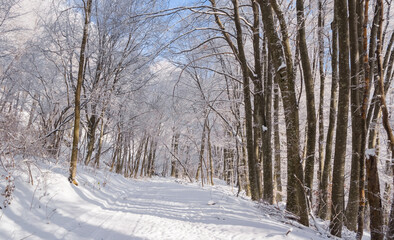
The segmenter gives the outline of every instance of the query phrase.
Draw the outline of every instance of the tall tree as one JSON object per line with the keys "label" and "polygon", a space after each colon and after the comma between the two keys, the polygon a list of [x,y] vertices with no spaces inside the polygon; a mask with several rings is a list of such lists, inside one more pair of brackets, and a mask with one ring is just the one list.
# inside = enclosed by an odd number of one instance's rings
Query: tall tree
{"label": "tall tree", "polygon": [[325,16],[323,6],[323,1],[319,0],[318,5],[318,35],[319,57],[319,64],[320,86],[319,111],[318,134],[319,132],[318,149],[318,154],[319,166],[318,171],[319,195],[319,200],[322,189],[321,188],[322,176],[324,168],[324,106],[325,84],[325,80],[324,57],[324,40],[323,36],[324,32],[324,26]]}
{"label": "tall tree", "polygon": [[332,200],[330,231],[335,236],[341,237],[344,214],[344,185],[345,165],[347,133],[348,116],[349,106],[349,87],[350,83],[349,72],[349,48],[348,41],[349,43],[348,22],[348,8],[346,0],[335,0],[336,18],[338,22],[338,32],[339,54],[339,87],[338,112],[335,149],[333,171]]}
{"label": "tall tree", "polygon": [[[370,217],[371,239],[383,240],[384,236],[383,227],[383,212],[380,188],[378,166],[378,159],[374,151],[371,153],[366,154],[366,169],[368,196],[368,200],[370,208]],[[391,132],[391,136],[389,135],[391,148],[394,140],[388,121],[387,107],[385,99],[385,93],[383,79],[384,75],[382,55],[383,33],[383,21],[384,5],[382,0],[377,0],[377,12],[375,12],[379,17],[378,25],[377,44],[376,48],[377,70],[377,78],[379,85],[381,96],[381,104],[383,112],[383,120],[387,133]],[[366,126],[366,110],[363,106],[363,118],[365,136],[367,131]],[[365,81],[365,92],[369,92],[369,82]],[[365,94],[364,98],[368,98],[368,94]],[[364,143],[366,140],[366,135],[363,139]]]}
{"label": "tall tree", "polygon": [[315,156],[316,140],[316,111],[315,107],[314,84],[314,80],[312,74],[311,66],[308,53],[308,49],[306,41],[305,27],[304,0],[296,0],[297,17],[299,46],[302,66],[305,85],[307,108],[307,144],[306,148],[305,171],[305,185],[307,189],[309,199],[312,199],[312,192],[314,173]]}
{"label": "tall tree", "polygon": [[[370,71],[370,66],[368,62],[367,46],[367,28],[368,18],[369,0],[366,0],[365,3],[364,13],[363,40],[363,46],[364,78],[364,93],[362,105],[361,127],[360,150],[361,155],[359,161],[359,203],[357,227],[357,239],[362,239],[364,228],[364,222],[365,200],[365,175],[364,171],[365,167],[365,149],[367,129],[366,114],[369,95]],[[371,41],[370,47],[373,45]]]}
{"label": "tall tree", "polygon": [[249,177],[251,184],[252,199],[257,200],[261,197],[261,193],[259,189],[261,184],[260,175],[260,170],[254,149],[253,125],[252,112],[251,98],[250,93],[251,87],[249,79],[249,70],[246,58],[243,41],[243,37],[240,17],[238,0],[232,0],[233,7],[234,13],[234,20],[236,31],[236,36],[238,51],[239,55],[238,55],[243,77],[243,87],[244,99],[246,131],[247,148],[248,152],[249,170]]}
{"label": "tall tree", "polygon": [[329,185],[329,176],[331,176],[331,171],[332,165],[331,161],[332,157],[332,153],[334,134],[336,119],[338,103],[337,99],[338,91],[338,41],[336,11],[334,7],[334,18],[331,24],[332,32],[332,47],[331,60],[332,76],[331,91],[330,102],[329,123],[327,133],[326,141],[325,158],[320,189],[319,208],[319,214],[320,218],[325,219],[329,217],[330,206],[329,201],[328,195],[329,191],[328,187]]}
{"label": "tall tree", "polygon": [[84,19],[84,24],[82,40],[79,59],[78,76],[76,89],[75,94],[75,101],[74,120],[73,141],[72,148],[72,152],[70,164],[70,175],[68,180],[73,184],[78,185],[78,184],[75,178],[76,176],[77,165],[78,153],[79,135],[80,127],[80,112],[81,106],[80,102],[81,90],[83,82],[83,76],[85,57],[85,51],[87,43],[88,38],[88,34],[90,19],[92,0],[87,0],[87,2],[83,1]]}
{"label": "tall tree", "polygon": [[[239,9],[239,4],[237,0],[232,0],[232,2],[234,13],[234,21],[236,32],[236,46],[233,42],[229,34],[226,30],[220,19],[218,14],[215,13],[215,21],[227,43],[240,65],[242,73],[243,83],[244,102],[245,114],[246,142],[247,154],[249,170],[249,176],[251,195],[253,200],[258,200],[261,196],[261,182],[259,162],[256,158],[256,154],[254,146],[253,123],[253,116],[250,90],[251,92],[250,76],[254,75],[248,65],[244,48],[241,20]],[[214,9],[217,9],[215,0],[210,0],[211,4]]]}
{"label": "tall tree", "polygon": [[275,199],[277,202],[282,201],[282,191],[281,170],[281,153],[279,123],[279,87],[275,80],[274,91],[274,101],[273,105],[274,111],[273,123],[274,133],[274,142],[275,150],[274,157],[275,161],[274,166],[274,183],[276,195],[275,193]]}
{"label": "tall tree", "polygon": [[356,7],[356,0],[348,0],[349,8],[349,29],[351,68],[351,110],[352,132],[352,154],[351,173],[349,193],[348,201],[346,211],[346,219],[345,223],[348,229],[354,231],[356,230],[357,220],[359,193],[359,177],[360,167],[361,145],[361,114],[359,90],[359,80],[360,76],[359,69],[359,62],[358,31]]}
{"label": "tall tree", "polygon": [[[264,40],[262,46],[263,50],[261,50],[260,41],[260,13],[258,4],[256,0],[252,0],[253,16],[253,25],[252,29],[253,35],[253,48],[256,76],[253,81],[255,89],[254,94],[254,116],[255,122],[254,126],[255,146],[256,157],[258,161],[262,161],[263,167],[263,200],[269,203],[273,204],[273,189],[272,166],[271,130],[271,104],[270,95],[271,97],[270,88],[265,87],[263,90],[263,78],[261,58],[260,52],[263,52],[263,55],[266,55],[266,45]],[[265,74],[264,78],[264,82],[268,87],[270,80],[268,74]],[[267,73],[267,65],[270,64],[265,62],[265,73]]]}
{"label": "tall tree", "polygon": [[[308,210],[304,188],[303,179],[303,170],[301,162],[300,153],[299,122],[299,114],[297,101],[295,93],[295,87],[293,65],[287,29],[282,13],[275,0],[259,0],[265,32],[267,37],[268,47],[272,57],[274,69],[276,69],[276,75],[281,91],[286,124],[287,146],[288,179],[287,192],[287,209],[291,211],[299,214],[301,223],[307,226],[309,225]],[[275,9],[281,26],[282,38],[281,42],[275,28],[273,14],[271,6]],[[284,52],[281,50],[283,45]]]}

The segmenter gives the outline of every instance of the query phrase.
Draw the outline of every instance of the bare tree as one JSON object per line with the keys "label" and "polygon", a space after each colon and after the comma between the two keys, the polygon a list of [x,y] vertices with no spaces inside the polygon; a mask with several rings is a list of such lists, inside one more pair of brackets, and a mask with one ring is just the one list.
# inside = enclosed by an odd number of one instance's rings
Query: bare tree
{"label": "bare tree", "polygon": [[[288,181],[287,190],[287,209],[292,212],[299,213],[301,223],[307,226],[309,225],[307,203],[303,183],[303,170],[300,159],[299,119],[297,102],[295,94],[295,87],[293,69],[293,65],[288,37],[287,28],[282,13],[278,7],[276,1],[272,0],[270,4],[267,0],[259,0],[264,28],[267,37],[269,50],[272,56],[273,64],[276,71],[276,75],[280,87],[285,115],[287,140]],[[271,6],[275,9],[281,26],[282,36],[281,42],[275,30],[274,25],[273,14]],[[282,52],[282,43],[284,49],[285,53]]]}
{"label": "bare tree", "polygon": [[80,107],[81,109],[80,102],[81,90],[83,82],[83,76],[85,57],[85,53],[88,37],[91,10],[92,0],[87,0],[87,2],[83,1],[84,17],[84,26],[80,54],[78,73],[78,77],[75,95],[74,123],[73,138],[72,152],[70,164],[70,174],[69,179],[70,183],[77,185],[78,184],[75,178],[76,176],[77,165],[78,153],[79,135],[80,127],[79,129],[80,123]]}
{"label": "bare tree", "polygon": [[349,107],[349,88],[350,82],[349,73],[349,49],[348,40],[349,42],[348,26],[347,11],[348,9],[346,0],[335,0],[336,18],[338,22],[339,61],[339,89],[338,110],[338,114],[336,132],[336,139],[334,160],[333,173],[332,200],[330,230],[331,234],[340,237],[342,233],[342,229],[344,213],[344,180],[346,148],[348,115]]}
{"label": "bare tree", "polygon": [[311,66],[308,53],[308,49],[306,41],[305,26],[304,4],[304,0],[297,0],[296,4],[297,14],[298,33],[300,54],[301,58],[306,93],[307,107],[307,144],[306,148],[305,171],[305,186],[307,190],[309,198],[312,199],[312,192],[314,173],[315,158],[316,138],[316,112],[315,107],[314,84],[314,80],[312,74]]}

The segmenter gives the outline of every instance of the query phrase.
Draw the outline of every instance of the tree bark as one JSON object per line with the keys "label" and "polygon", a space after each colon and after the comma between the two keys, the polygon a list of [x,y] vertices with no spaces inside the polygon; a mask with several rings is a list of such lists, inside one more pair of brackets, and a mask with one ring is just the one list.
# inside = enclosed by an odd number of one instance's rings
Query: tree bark
{"label": "tree bark", "polygon": [[99,135],[98,145],[98,149],[95,156],[95,164],[97,168],[99,167],[101,154],[102,150],[103,141],[104,135],[104,131],[105,123],[104,125],[104,120],[101,116],[100,137]]}
{"label": "tree bark", "polygon": [[[207,128],[208,132],[207,133],[208,151],[209,165],[209,172],[210,182],[212,186],[214,185],[213,176],[214,170],[213,165],[212,148],[210,136],[211,130],[209,126]],[[238,148],[237,149],[238,151]],[[238,169],[238,166],[237,167]]]}
{"label": "tree bark", "polygon": [[77,164],[78,154],[79,134],[80,128],[79,130],[80,120],[80,100],[81,90],[83,82],[83,75],[85,56],[85,51],[87,43],[88,35],[88,30],[90,19],[92,0],[88,0],[84,6],[85,17],[82,41],[81,45],[80,54],[80,58],[78,72],[77,86],[75,94],[75,106],[73,138],[72,152],[70,164],[70,174],[68,179],[72,184],[78,185],[78,184],[75,178],[76,176]]}
{"label": "tree bark", "polygon": [[323,8],[323,4],[322,0],[319,0],[318,6],[319,10],[318,17],[318,31],[319,53],[319,64],[320,86],[319,111],[319,121],[318,130],[319,132],[318,151],[319,167],[318,172],[319,194],[321,194],[321,187],[322,177],[324,166],[324,105],[325,85],[325,81],[324,58],[324,41],[323,37],[324,21],[325,16]]}
{"label": "tree bark", "polygon": [[140,173],[140,177],[142,177],[144,172],[144,168],[145,170],[147,166],[146,165],[147,160],[148,156],[148,148],[150,136],[148,135],[145,141],[145,144],[143,156],[141,166]]}
{"label": "tree bark", "polygon": [[[282,51],[282,45],[276,32],[270,3],[266,0],[259,0],[265,32],[267,35],[269,51],[271,52],[274,68],[275,67],[282,96],[283,105],[285,114],[287,141],[288,174],[287,199],[287,209],[300,215],[300,222],[304,225],[309,226],[308,209],[303,183],[303,171],[300,156],[299,121],[297,100],[295,94],[295,88],[292,59],[286,25],[283,18],[280,19],[285,55]],[[272,0],[271,3],[276,4],[276,1]],[[281,14],[277,11],[278,18]]]}
{"label": "tree bark", "polygon": [[312,200],[312,192],[314,173],[315,152],[316,144],[316,113],[315,106],[314,85],[314,81],[313,77],[308,53],[308,49],[306,41],[305,30],[304,2],[303,0],[302,0],[296,0],[297,17],[297,21],[299,38],[299,46],[302,66],[305,85],[306,96],[307,106],[307,144],[306,148],[305,171],[305,186],[311,202]]}
{"label": "tree bark", "polygon": [[95,114],[92,114],[88,121],[88,128],[87,135],[88,139],[87,154],[85,160],[85,165],[87,165],[90,163],[92,155],[94,150],[94,146],[96,138],[96,132],[95,134],[99,121],[99,120]]}
{"label": "tree bark", "polygon": [[[381,240],[384,238],[383,225],[383,210],[382,206],[380,189],[378,169],[377,163],[379,158],[374,154],[368,154],[366,160],[366,168],[368,187],[368,200],[370,208],[370,217],[371,239]],[[383,21],[383,16],[384,8],[382,0],[377,0],[378,12],[374,13],[379,15],[379,25],[378,29],[376,54],[379,86],[380,86],[381,98],[381,102],[383,113],[383,123],[387,132],[391,132],[391,149],[393,152],[393,144],[394,138],[391,131],[390,126],[387,120],[388,118],[387,110],[385,100],[385,94],[383,80],[384,74],[382,56],[382,49]],[[363,115],[363,120],[366,121],[366,109]],[[366,82],[366,92],[369,86],[369,82]],[[369,96],[366,94],[365,98]]]}
{"label": "tree bark", "polygon": [[[365,150],[367,131],[367,123],[366,118],[368,103],[369,95],[370,73],[370,66],[368,62],[367,47],[367,30],[368,16],[369,0],[365,1],[364,15],[363,38],[363,47],[364,59],[363,57],[364,65],[364,92],[362,106],[362,115],[360,128],[361,130],[360,160],[359,171],[359,200],[358,221],[357,236],[356,234],[357,239],[362,239],[364,228],[365,197]],[[370,43],[371,45],[374,43]],[[366,157],[369,158],[369,156]]]}
{"label": "tree bark", "polygon": [[[260,36],[259,27],[260,29],[259,10],[256,0],[252,0],[254,20],[252,29],[253,33],[253,41],[254,59],[256,76],[253,81],[255,89],[254,94],[254,138],[256,157],[256,161],[263,163],[263,186],[259,185],[260,188],[263,187],[262,194],[263,192],[263,200],[271,204],[273,203],[272,167],[272,154],[269,147],[271,143],[268,140],[264,131],[267,126],[267,117],[265,113],[265,109],[266,105],[264,97],[262,67],[261,59]],[[265,51],[265,45],[263,42],[263,51]]]}
{"label": "tree bark", "polygon": [[272,148],[271,144],[272,132],[272,86],[273,82],[272,61],[269,53],[268,60],[267,69],[267,73],[265,79],[264,93],[265,97],[264,104],[265,102],[265,121],[262,134],[263,134],[263,151],[264,155],[263,162],[263,168],[264,188],[263,195],[265,196],[264,199],[270,203],[274,203],[273,186],[272,160]]}
{"label": "tree bark", "polygon": [[178,158],[178,153],[179,139],[180,135],[179,133],[175,133],[174,137],[173,135],[172,145],[172,149],[174,156],[172,156],[171,165],[171,177],[174,177],[178,178],[178,171],[176,161],[177,156]]}
{"label": "tree bark", "polygon": [[[388,229],[386,235],[386,239],[394,239],[394,200],[392,200],[391,207],[391,211],[389,219]],[[392,167],[393,171],[393,187],[394,185],[394,167]],[[393,160],[394,158],[393,154],[391,159],[392,165],[394,162]],[[393,195],[392,199],[394,199],[394,192],[393,190]]]}
{"label": "tree bark", "polygon": [[196,181],[198,181],[199,175],[201,171],[201,181],[202,185],[204,184],[203,181],[203,166],[204,156],[206,137],[206,133],[208,117],[208,114],[204,114],[205,116],[205,117],[203,125],[203,129],[201,139],[200,151],[199,156],[199,163],[198,168],[196,174]]}
{"label": "tree bark", "polygon": [[32,101],[33,101],[29,116],[27,127],[27,129],[31,129],[30,128],[33,122],[34,116],[36,111],[37,105],[38,94],[36,93],[35,93],[33,98]]}
{"label": "tree bark", "polygon": [[277,202],[283,201],[282,200],[282,191],[281,170],[281,148],[280,143],[279,122],[279,87],[276,82],[275,84],[274,91],[274,125],[273,123],[274,129],[274,137],[275,155],[274,176],[274,180],[276,193],[275,198]]}
{"label": "tree bark", "polygon": [[246,141],[248,156],[249,171],[250,189],[251,187],[252,200],[259,200],[261,196],[261,192],[259,191],[259,187],[261,184],[260,180],[259,175],[260,168],[256,159],[254,148],[253,125],[253,117],[251,101],[249,75],[246,57],[245,55],[244,48],[242,30],[240,21],[239,8],[238,0],[232,0],[234,11],[234,19],[236,30],[236,36],[239,55],[238,56],[242,71],[243,79],[244,106],[245,110],[246,136]]}
{"label": "tree bark", "polygon": [[359,186],[361,146],[361,135],[362,130],[361,117],[359,86],[359,79],[360,75],[359,68],[359,63],[358,32],[356,5],[356,0],[348,0],[349,6],[349,32],[350,46],[351,68],[351,110],[352,132],[352,153],[351,172],[349,193],[346,211],[346,218],[345,224],[348,229],[355,232],[357,228],[357,222],[359,199]]}
{"label": "tree bark", "polygon": [[338,110],[338,114],[336,134],[336,139],[334,159],[333,174],[332,201],[332,212],[330,226],[330,233],[338,237],[341,237],[344,213],[344,172],[346,153],[346,147],[349,104],[349,87],[350,83],[349,72],[349,44],[347,9],[347,0],[335,0],[335,6],[337,14],[338,25],[339,59],[339,89]]}
{"label": "tree bark", "polygon": [[331,59],[332,77],[331,89],[330,104],[329,123],[327,132],[326,143],[325,160],[324,164],[320,190],[319,211],[319,215],[321,219],[327,219],[330,215],[330,205],[328,196],[329,192],[328,185],[329,187],[329,177],[331,174],[332,163],[331,163],[334,133],[336,123],[336,119],[338,103],[337,99],[338,91],[338,37],[337,30],[336,9],[334,9],[334,19],[331,24],[332,30],[332,55]]}
{"label": "tree bark", "polygon": [[[256,157],[256,153],[254,147],[253,122],[252,103],[251,105],[250,85],[249,78],[251,75],[251,71],[248,66],[244,49],[243,37],[241,24],[240,20],[239,9],[239,5],[238,0],[232,0],[233,7],[234,13],[234,21],[236,30],[236,34],[237,48],[232,41],[230,35],[225,31],[225,27],[220,20],[219,16],[215,13],[215,20],[222,32],[223,36],[231,49],[235,57],[241,66],[243,82],[244,103],[245,113],[246,141],[247,154],[249,170],[249,178],[251,194],[252,200],[259,200],[261,196],[260,187],[261,186],[260,173],[261,171]],[[216,8],[216,0],[210,0],[213,8]]]}

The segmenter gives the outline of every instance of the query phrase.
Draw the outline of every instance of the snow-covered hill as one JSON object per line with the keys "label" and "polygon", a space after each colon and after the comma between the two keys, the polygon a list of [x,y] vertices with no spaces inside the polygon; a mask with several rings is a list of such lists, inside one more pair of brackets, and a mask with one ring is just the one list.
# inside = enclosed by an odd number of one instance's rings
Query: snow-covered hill
{"label": "snow-covered hill", "polygon": [[[25,172],[24,167],[18,167],[19,171],[14,171],[12,181],[15,185],[13,199],[8,207],[1,209],[2,213],[0,221],[0,239],[161,239],[287,239],[326,239],[327,235],[315,231],[311,228],[305,228],[293,221],[286,218],[284,212],[277,207],[256,204],[244,197],[236,197],[236,190],[217,180],[215,186],[202,186],[197,183],[189,183],[171,178],[135,179],[129,179],[119,175],[105,171],[79,167],[77,178],[79,182],[79,187],[71,185],[67,180],[67,169],[65,163],[63,166],[49,163],[37,165],[31,164],[33,176],[33,186],[29,181],[29,176]],[[0,186],[3,192],[7,182],[3,179]]]}

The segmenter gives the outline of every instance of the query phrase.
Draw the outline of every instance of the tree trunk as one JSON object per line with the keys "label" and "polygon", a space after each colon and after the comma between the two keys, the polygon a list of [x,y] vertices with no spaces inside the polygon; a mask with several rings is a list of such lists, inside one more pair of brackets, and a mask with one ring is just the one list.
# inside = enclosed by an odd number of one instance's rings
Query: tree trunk
{"label": "tree trunk", "polygon": [[[370,217],[371,239],[383,240],[384,236],[383,227],[383,211],[381,199],[379,179],[378,170],[378,164],[377,166],[378,159],[376,154],[368,154],[366,160],[366,169],[368,186],[368,200],[370,208]],[[383,80],[384,73],[383,69],[382,52],[381,53],[382,48],[383,22],[383,0],[378,0],[377,3],[378,10],[379,18],[379,25],[378,29],[376,55],[378,71],[378,77],[381,95],[381,101],[383,106],[384,124],[387,131],[391,133],[391,149],[393,152],[393,141],[392,132],[387,121],[388,117],[385,101],[385,94]],[[366,108],[363,108],[363,119],[366,127]],[[366,81],[365,88],[367,92],[370,83]],[[367,98],[368,94],[364,97]]]}
{"label": "tree trunk", "polygon": [[[365,202],[365,158],[366,156],[365,151],[366,141],[369,124],[367,118],[367,111],[369,96],[370,88],[369,90],[370,80],[374,74],[372,74],[373,70],[373,59],[369,64],[368,60],[367,49],[368,44],[367,41],[367,32],[368,16],[369,0],[365,0],[364,17],[363,35],[364,67],[364,93],[362,105],[362,121],[361,146],[360,168],[359,199],[358,224],[357,235],[357,239],[362,239],[364,228]],[[371,36],[375,36],[376,32],[376,28],[374,25],[371,30]],[[374,46],[376,42],[375,38],[371,41],[370,48]],[[375,24],[378,18],[377,16],[378,10],[375,14],[373,22]],[[373,57],[371,48],[368,56]],[[367,162],[372,160],[369,160],[370,156],[367,156]],[[370,110],[375,106],[371,104]],[[373,138],[375,136],[369,136]]]}
{"label": "tree trunk", "polygon": [[[262,77],[262,67],[260,50],[260,34],[259,30],[260,26],[258,5],[256,1],[252,0],[253,12],[254,20],[252,29],[253,33],[253,48],[256,78],[254,76],[254,85],[255,89],[254,94],[254,121],[253,125],[254,135],[254,144],[256,159],[256,164],[258,161],[259,167],[262,161],[263,163],[263,186],[260,183],[259,188],[260,195],[263,192],[263,200],[272,203],[273,198],[272,179],[272,159],[269,155],[265,147],[271,143],[266,141],[267,139],[263,137],[263,128],[266,128],[266,117],[264,108],[266,105],[264,99]],[[257,173],[260,180],[261,178],[261,169]],[[263,51],[266,49],[263,43]],[[264,189],[261,188],[264,186]]]}
{"label": "tree trunk", "polygon": [[174,156],[172,156],[171,165],[171,177],[175,177],[178,178],[178,170],[176,162],[176,157],[178,157],[178,153],[179,139],[180,135],[179,133],[175,133],[175,135],[173,137],[172,149]]}
{"label": "tree trunk", "polygon": [[[265,32],[267,35],[269,51],[270,51],[281,91],[283,104],[285,115],[287,142],[288,174],[287,199],[287,209],[300,215],[300,222],[304,225],[309,226],[308,209],[303,183],[303,171],[301,163],[299,147],[300,146],[299,131],[299,121],[297,100],[295,94],[295,87],[293,70],[293,66],[287,30],[286,25],[283,21],[283,17],[280,19],[285,55],[283,53],[281,43],[275,29],[275,25],[273,19],[272,10],[268,0],[259,0]],[[281,14],[276,11],[279,18]],[[276,5],[276,1],[272,0],[271,4],[273,1]]]}
{"label": "tree trunk", "polygon": [[134,178],[136,178],[138,173],[140,162],[141,157],[143,148],[144,148],[145,139],[145,135],[141,140],[139,146],[137,150],[136,156],[134,160],[135,161],[133,170],[133,174],[132,172]]}
{"label": "tree trunk", "polygon": [[339,89],[338,110],[338,114],[336,134],[336,139],[334,159],[333,174],[332,201],[332,212],[330,226],[330,233],[338,237],[341,237],[344,213],[344,178],[345,172],[344,172],[346,153],[346,147],[349,104],[349,87],[350,83],[349,74],[349,48],[348,43],[349,39],[348,30],[347,7],[347,0],[336,0],[335,5],[338,23],[339,55]]}
{"label": "tree trunk", "polygon": [[124,150],[123,146],[124,142],[124,134],[120,133],[119,134],[119,140],[117,148],[117,158],[116,173],[121,174],[123,169],[124,161],[123,154],[124,156]]}
{"label": "tree trunk", "polygon": [[95,139],[96,134],[95,133],[98,125],[99,119],[97,119],[96,115],[93,114],[88,121],[88,128],[87,135],[88,139],[87,154],[85,160],[85,165],[87,165],[90,163],[92,155],[94,150]]}
{"label": "tree trunk", "polygon": [[318,29],[319,54],[319,64],[320,86],[319,111],[319,127],[318,125],[319,132],[318,151],[319,167],[318,172],[319,194],[321,194],[321,187],[322,177],[324,165],[324,101],[325,81],[324,58],[324,41],[323,37],[324,21],[325,15],[323,11],[323,4],[322,0],[319,0]]}
{"label": "tree trunk", "polygon": [[153,155],[154,142],[155,142],[153,138],[152,138],[150,143],[149,152],[147,160],[147,167],[145,169],[145,174],[144,172],[145,176],[151,177],[150,176],[151,167]]}
{"label": "tree trunk", "polygon": [[[248,172],[247,156],[246,152],[247,152],[246,148],[246,144],[242,144],[242,146],[240,146],[242,154],[241,157],[242,170],[242,174],[244,182],[244,187],[247,196],[251,196],[251,193],[250,184]],[[245,141],[243,135],[242,138],[242,143],[246,142]],[[240,132],[242,132],[241,130]]]}
{"label": "tree trunk", "polygon": [[352,132],[352,156],[351,173],[349,195],[346,210],[346,218],[345,224],[348,229],[355,232],[357,228],[357,222],[359,199],[359,183],[361,152],[361,131],[362,133],[361,115],[359,89],[359,77],[360,79],[359,64],[360,58],[359,58],[357,17],[356,10],[356,0],[348,0],[349,6],[349,31],[350,45],[351,67],[351,110]]}
{"label": "tree trunk", "polygon": [[208,150],[209,166],[209,172],[210,182],[212,186],[214,185],[213,176],[214,169],[213,168],[213,164],[212,149],[210,137],[211,130],[209,126],[208,127],[207,139],[208,145]]}
{"label": "tree trunk", "polygon": [[35,93],[32,101],[33,101],[29,116],[27,127],[27,129],[30,129],[32,122],[33,124],[34,116],[36,111],[37,105],[38,94],[36,93]]}
{"label": "tree trunk", "polygon": [[70,164],[70,175],[68,179],[72,184],[78,185],[78,184],[75,178],[76,176],[77,162],[78,154],[79,134],[80,128],[79,130],[80,120],[80,99],[81,89],[83,81],[83,75],[85,56],[85,51],[87,43],[88,35],[88,30],[90,19],[92,0],[88,0],[84,6],[85,18],[81,47],[80,52],[80,58],[78,72],[77,86],[75,94],[75,111],[74,122],[73,139],[72,152]]}
{"label": "tree trunk", "polygon": [[307,190],[308,196],[312,202],[312,192],[314,172],[315,153],[316,137],[316,112],[315,108],[314,85],[314,80],[312,74],[308,52],[308,49],[306,41],[305,30],[304,2],[303,0],[302,0],[296,0],[297,17],[297,21],[299,38],[299,46],[302,66],[304,78],[306,95],[307,107],[307,144],[306,148],[305,171],[305,186]]}
{"label": "tree trunk", "polygon": [[377,240],[381,239],[382,240],[384,236],[383,225],[383,211],[380,190],[377,162],[378,162],[378,157],[374,154],[370,154],[366,156],[366,167],[367,179],[368,187],[367,185],[368,192],[367,197],[368,195],[368,200],[370,212],[370,219],[371,239]]}
{"label": "tree trunk", "polygon": [[224,149],[223,147],[223,180],[226,181],[227,185],[230,185],[230,181],[229,174],[230,170],[229,157],[229,149],[225,147]]}
{"label": "tree trunk", "polygon": [[206,131],[208,118],[208,114],[204,114],[205,116],[204,122],[203,125],[203,129],[201,139],[201,143],[199,157],[199,163],[198,168],[196,174],[196,181],[198,181],[199,175],[201,171],[201,181],[203,185],[203,177],[202,179],[203,173],[203,163],[205,147],[206,135]]}
{"label": "tree trunk", "polygon": [[264,183],[264,200],[272,204],[274,201],[273,189],[272,158],[271,136],[272,134],[272,84],[273,78],[272,65],[272,61],[270,56],[268,56],[267,73],[265,79],[264,93],[265,97],[265,121],[262,134],[263,134],[263,151],[264,155],[263,160],[263,167],[264,173],[263,171]]}
{"label": "tree trunk", "polygon": [[[391,211],[389,219],[388,230],[386,235],[386,239],[394,239],[394,200],[392,200],[391,207]],[[394,185],[394,167],[392,167],[393,169],[393,187]],[[392,156],[392,164],[394,163],[393,158],[394,160],[394,156]],[[392,199],[394,199],[394,192],[393,190],[393,195]]]}
{"label": "tree trunk", "polygon": [[248,158],[249,170],[249,176],[251,192],[252,196],[252,200],[259,200],[261,196],[261,191],[260,193],[259,187],[261,184],[260,180],[259,175],[260,168],[257,161],[254,149],[253,124],[253,117],[251,101],[250,90],[249,74],[248,69],[247,62],[244,50],[243,38],[239,12],[238,5],[238,0],[232,0],[234,11],[234,20],[236,29],[237,37],[236,36],[239,55],[238,56],[242,71],[243,79],[244,106],[245,110],[246,136],[247,154]]}
{"label": "tree trunk", "polygon": [[336,116],[338,101],[337,103],[338,83],[338,44],[336,12],[334,8],[334,19],[331,25],[332,29],[332,55],[331,59],[332,77],[331,89],[330,104],[329,123],[327,132],[325,158],[320,189],[319,211],[319,215],[321,219],[327,219],[330,215],[329,192],[328,185],[329,187],[329,176],[331,176],[331,164],[333,141],[334,137],[334,133],[336,121]]}
{"label": "tree trunk", "polygon": [[100,134],[98,142],[98,149],[95,156],[95,164],[98,169],[100,161],[100,160],[102,149],[104,134],[104,126],[105,128],[104,120],[102,117],[101,119]]}
{"label": "tree trunk", "polygon": [[149,141],[150,137],[148,136],[146,139],[144,152],[143,156],[143,160],[141,165],[140,176],[141,178],[143,175],[144,171],[147,167],[146,164],[148,156],[148,149]]}
{"label": "tree trunk", "polygon": [[148,170],[148,176],[151,177],[152,177],[152,176],[155,172],[155,166],[154,168],[155,163],[157,147],[157,140],[152,141],[153,143],[153,145],[151,145],[150,154],[151,154],[149,167]]}
{"label": "tree trunk", "polygon": [[[234,21],[236,30],[236,34],[237,48],[233,43],[230,36],[221,22],[219,18],[219,15],[215,14],[215,20],[217,24],[221,30],[224,37],[241,67],[243,80],[244,105],[245,111],[246,135],[246,143],[248,160],[249,170],[249,177],[251,193],[252,200],[260,200],[261,194],[259,187],[261,185],[261,181],[259,177],[260,172],[260,168],[257,160],[254,147],[253,124],[253,117],[251,100],[250,91],[250,87],[249,76],[252,76],[251,71],[248,66],[246,58],[244,49],[242,29],[240,20],[238,0],[232,0],[233,7],[234,13]],[[215,0],[210,0],[213,8],[216,8],[216,4]]]}
{"label": "tree trunk", "polygon": [[274,137],[275,155],[274,176],[275,189],[276,195],[275,197],[277,202],[283,201],[282,200],[282,192],[281,171],[281,151],[280,142],[279,121],[279,86],[275,82],[274,93]]}

